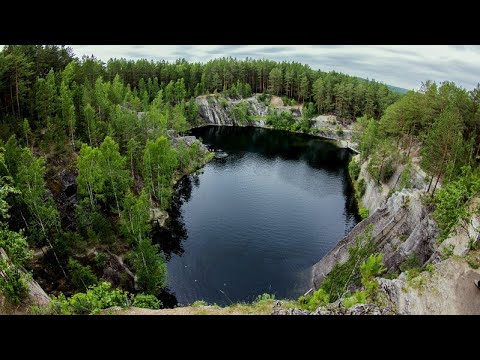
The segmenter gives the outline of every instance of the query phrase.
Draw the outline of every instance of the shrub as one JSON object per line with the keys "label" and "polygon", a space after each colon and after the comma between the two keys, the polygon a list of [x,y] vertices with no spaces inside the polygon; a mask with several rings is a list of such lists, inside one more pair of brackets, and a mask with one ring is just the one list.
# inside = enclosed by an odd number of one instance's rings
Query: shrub
{"label": "shrub", "polygon": [[353,306],[357,304],[365,304],[367,301],[367,293],[364,291],[356,291],[353,295],[347,298],[343,301],[343,305],[347,308],[351,308]]}
{"label": "shrub", "polygon": [[68,270],[70,274],[72,283],[77,290],[87,290],[89,287],[98,283],[98,279],[92,271],[90,266],[84,266],[76,260],[71,257],[68,262]]}
{"label": "shrub", "polygon": [[129,260],[133,265],[133,267],[137,276],[137,283],[141,290],[148,294],[156,294],[166,285],[166,267],[164,255],[159,249],[158,245],[152,243],[150,239],[142,239],[135,249],[129,254]]}
{"label": "shrub", "polygon": [[361,280],[364,290],[359,290],[349,297],[344,300],[343,303],[345,307],[349,308],[356,304],[365,304],[367,300],[374,301],[377,295],[377,292],[379,285],[374,276],[380,275],[387,270],[385,269],[383,262],[383,254],[378,253],[372,254],[360,265]]}
{"label": "shrub", "polygon": [[325,291],[323,288],[321,288],[314,292],[312,296],[301,296],[298,300],[300,307],[310,311],[315,311],[318,307],[323,306],[329,303],[329,296]]}
{"label": "shrub", "polygon": [[[15,232],[4,229],[0,229],[0,248],[3,248],[9,258],[5,258],[0,254],[0,292],[3,293],[8,301],[13,304],[19,304],[26,295],[28,290],[27,283],[31,276],[30,274],[23,271],[23,267],[31,257],[31,253],[28,249],[27,241],[22,232]],[[2,204],[4,206],[2,210],[6,207]]]}
{"label": "shrub", "polygon": [[373,225],[368,225],[363,234],[357,236],[353,245],[350,246],[348,250],[349,254],[348,260],[342,264],[336,263],[329,274],[325,278],[321,286],[321,287],[329,297],[329,301],[333,302],[340,298],[350,285],[355,286],[361,286],[361,275],[359,271],[359,267],[362,262],[366,260],[373,251],[375,246],[372,240],[373,238]]}
{"label": "shrub", "polygon": [[67,299],[62,293],[57,297],[53,297],[50,306],[49,312],[54,314],[77,315],[96,314],[100,312],[100,310],[115,306],[125,307],[130,305],[130,300],[127,292],[117,289],[112,289],[110,282],[102,282],[97,285],[90,286],[86,293],[78,293]]}
{"label": "shrub", "polygon": [[366,219],[369,215],[369,209],[362,207],[360,207],[359,210],[359,214],[362,219]]}
{"label": "shrub", "polygon": [[382,170],[382,174],[380,174],[380,180],[384,183],[388,182],[391,178],[395,172],[395,165],[393,160],[392,159],[388,159],[385,163],[383,168]]}
{"label": "shrub", "polygon": [[348,168],[350,176],[355,180],[357,180],[359,176],[361,168],[359,161],[357,161],[353,158],[352,158],[349,163]]}
{"label": "shrub", "polygon": [[160,309],[162,306],[162,302],[152,295],[140,293],[135,296],[133,300],[133,306],[142,308],[155,309]]}
{"label": "shrub", "polygon": [[220,107],[224,109],[228,106],[228,102],[225,98],[221,98],[220,101]]}
{"label": "shrub", "polygon": [[263,293],[265,294],[258,295],[256,299],[256,302],[258,302],[266,300],[275,300],[275,295],[273,294]]}
{"label": "shrub", "polygon": [[361,197],[365,194],[366,188],[366,182],[364,178],[361,178],[358,182],[357,188],[359,197]]}
{"label": "shrub", "polygon": [[470,167],[463,167],[461,176],[456,180],[451,182],[446,186],[438,191],[434,199],[436,207],[434,212],[434,216],[439,228],[439,242],[444,241],[453,231],[458,224],[464,225],[467,219],[472,215],[468,208],[471,199],[480,193],[480,176],[478,172],[473,172]]}
{"label": "shrub", "polygon": [[412,186],[412,175],[413,169],[411,160],[409,160],[409,161],[405,167],[400,177],[399,184],[400,189],[413,187]]}

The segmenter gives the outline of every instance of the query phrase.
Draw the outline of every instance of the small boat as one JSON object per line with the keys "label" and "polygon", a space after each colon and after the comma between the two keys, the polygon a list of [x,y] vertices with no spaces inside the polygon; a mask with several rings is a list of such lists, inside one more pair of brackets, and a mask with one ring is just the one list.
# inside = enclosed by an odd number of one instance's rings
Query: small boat
{"label": "small boat", "polygon": [[215,151],[215,158],[224,158],[228,156],[228,154],[224,151],[220,149],[216,150]]}

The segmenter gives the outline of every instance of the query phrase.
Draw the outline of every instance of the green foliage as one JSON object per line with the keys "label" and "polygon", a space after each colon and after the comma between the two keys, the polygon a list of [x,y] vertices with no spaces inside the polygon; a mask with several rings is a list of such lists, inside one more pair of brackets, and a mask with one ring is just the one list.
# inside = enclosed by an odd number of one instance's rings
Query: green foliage
{"label": "green foliage", "polygon": [[154,309],[160,309],[162,306],[162,302],[152,295],[140,293],[135,296],[133,300],[133,306],[141,308]]}
{"label": "green foliage", "polygon": [[116,205],[115,209],[118,215],[120,215],[120,204],[123,199],[123,197],[130,185],[131,180],[127,169],[126,168],[126,158],[120,155],[119,146],[111,137],[106,136],[99,149],[100,153],[99,154],[98,165],[102,174],[102,179],[105,185],[104,190],[102,195],[105,196],[105,201]]}
{"label": "green foliage", "polygon": [[291,113],[284,111],[279,114],[275,111],[268,115],[266,119],[266,124],[272,126],[276,129],[280,129],[285,130],[294,131],[298,130],[300,125],[296,123]]}
{"label": "green foliage", "polygon": [[123,208],[124,208],[121,219],[121,226],[123,233],[131,242],[138,243],[148,236],[151,230],[150,219],[150,206],[147,193],[143,189],[141,193],[137,198],[130,192],[128,192],[125,198]]}
{"label": "green foliage", "polygon": [[411,188],[412,186],[412,178],[413,166],[411,160],[409,159],[407,164],[401,174],[399,182],[399,187],[400,189],[407,188]]}
{"label": "green foliage", "polygon": [[369,214],[369,210],[368,208],[360,207],[359,210],[359,214],[362,219],[364,219],[368,218]]}
{"label": "green foliage", "polygon": [[247,103],[245,101],[241,101],[230,108],[229,113],[232,118],[238,123],[246,123],[249,119],[249,111]]}
{"label": "green foliage", "polygon": [[376,276],[380,275],[386,271],[386,269],[383,264],[383,254],[379,253],[372,254],[364,261],[360,267],[361,279],[363,290],[358,290],[352,295],[344,300],[343,303],[345,307],[349,308],[356,304],[364,304],[368,301],[375,301],[379,285],[375,278]]}
{"label": "green foliage", "polygon": [[322,284],[321,287],[329,297],[330,302],[334,302],[344,294],[348,290],[349,286],[361,286],[361,275],[359,270],[361,263],[367,259],[369,255],[373,252],[374,248],[372,230],[373,232],[373,226],[369,224],[363,234],[357,236],[353,245],[348,248],[349,256],[347,261],[342,264],[336,263],[329,274],[327,275]]}
{"label": "green foliage", "polygon": [[275,300],[275,295],[273,294],[264,293],[262,294],[257,296],[256,300],[254,301],[258,302],[268,300]]}
{"label": "green foliage", "polygon": [[430,273],[433,273],[435,269],[434,265],[430,263],[431,264],[427,264],[425,267],[425,270]]}
{"label": "green foliage", "polygon": [[202,300],[197,300],[199,301],[195,301],[192,305],[192,307],[201,307],[209,305],[207,304],[208,303]]}
{"label": "green foliage", "polygon": [[348,168],[350,176],[354,179],[352,180],[357,180],[359,176],[361,168],[360,162],[355,160],[356,159],[352,158],[349,163]]}
{"label": "green foliage", "polygon": [[358,304],[365,304],[367,301],[367,292],[365,291],[355,291],[354,294],[344,299],[343,304],[346,308],[350,308]]}
{"label": "green foliage", "polygon": [[129,260],[132,264],[137,278],[137,284],[144,293],[155,295],[166,285],[166,268],[165,259],[162,252],[160,252],[158,245],[152,243],[150,239],[147,238],[140,241],[135,249],[130,253]]}
{"label": "green foliage", "polygon": [[30,279],[31,275],[23,270],[23,268],[32,255],[28,248],[27,242],[22,232],[16,232],[8,230],[3,227],[0,231],[0,249],[4,249],[5,253],[0,252],[0,291],[6,298],[10,302],[14,304],[19,304],[26,295],[28,290],[26,282]]}
{"label": "green foliage", "polygon": [[388,141],[383,141],[377,144],[375,150],[371,154],[371,156],[367,168],[371,176],[379,183],[381,182],[386,183],[393,175],[395,171],[396,165],[398,159],[398,155],[396,154],[394,146]]}
{"label": "green foliage", "polygon": [[449,244],[449,245],[442,248],[441,255],[442,260],[444,260],[450,257],[454,254],[454,246],[453,244]]}
{"label": "green foliage", "polygon": [[[357,185],[357,189],[359,197],[361,197],[365,194],[366,188],[366,182],[364,178],[362,178],[358,181]],[[366,216],[367,218],[368,216],[368,212]]]}
{"label": "green foliage", "polygon": [[439,228],[439,234],[438,241],[441,242],[447,238],[454,230],[457,225],[464,226],[471,216],[469,209],[470,201],[480,193],[480,177],[478,170],[474,171],[469,167],[462,168],[462,174],[458,179],[453,181],[438,191],[435,197],[435,207],[434,216]]}
{"label": "green foliage", "polygon": [[84,293],[78,293],[67,299],[62,293],[57,297],[52,297],[52,300],[49,311],[54,314],[73,315],[79,315],[98,314],[100,310],[115,306],[124,307],[129,306],[131,302],[129,298],[128,293],[119,289],[113,289],[110,283],[106,282],[102,282],[97,285],[91,287]]}
{"label": "green foliage", "polygon": [[319,307],[328,304],[330,299],[328,294],[327,294],[323,288],[321,288],[314,292],[312,296],[302,296],[298,299],[298,303],[300,307],[307,310],[312,311],[316,310]]}
{"label": "green foliage", "polygon": [[92,271],[90,266],[84,266],[76,260],[71,257],[68,262],[68,270],[70,275],[70,279],[72,283],[77,290],[88,290],[89,287],[98,283],[98,279]]}
{"label": "green foliage", "polygon": [[162,209],[168,208],[172,192],[172,180],[173,174],[178,164],[178,155],[176,150],[170,146],[168,139],[162,136],[153,141],[148,140],[144,152],[144,162],[143,173],[145,185],[149,192],[150,197],[158,201]]}

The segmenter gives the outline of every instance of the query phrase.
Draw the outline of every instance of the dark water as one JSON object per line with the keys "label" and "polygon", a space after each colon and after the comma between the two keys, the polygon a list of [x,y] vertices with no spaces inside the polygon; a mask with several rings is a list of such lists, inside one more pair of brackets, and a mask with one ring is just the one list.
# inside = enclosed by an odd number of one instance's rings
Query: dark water
{"label": "dark water", "polygon": [[267,292],[279,298],[296,298],[310,288],[310,267],[325,255],[359,220],[348,175],[347,166],[350,155],[348,151],[316,138],[267,129],[227,127],[208,127],[194,130],[193,134],[213,148],[225,150],[229,156],[223,159],[215,159],[204,167],[203,173],[186,178],[178,184],[176,197],[172,211],[171,232],[158,233],[153,237],[160,242],[168,260],[168,287],[180,304],[188,304],[198,300],[221,304],[240,301],[253,301],[257,295]]}

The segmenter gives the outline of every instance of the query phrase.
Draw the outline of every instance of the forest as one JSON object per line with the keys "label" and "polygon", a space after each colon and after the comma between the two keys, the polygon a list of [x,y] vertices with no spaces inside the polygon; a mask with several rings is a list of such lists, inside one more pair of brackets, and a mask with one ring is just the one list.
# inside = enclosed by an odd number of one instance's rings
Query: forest
{"label": "forest", "polygon": [[[421,165],[430,178],[429,187],[442,229],[445,235],[465,213],[465,204],[479,192],[480,114],[480,86],[470,92],[447,81],[439,85],[427,81],[419,91],[410,91],[404,95],[389,89],[388,85],[335,72],[324,72],[296,62],[277,62],[265,60],[222,58],[203,63],[192,63],[182,59],[172,63],[162,61],[111,59],[105,63],[92,56],[79,58],[66,46],[6,45],[0,53],[0,246],[3,250],[0,260],[0,290],[13,303],[19,303],[27,291],[27,280],[33,276],[56,300],[58,313],[89,313],[101,305],[94,304],[105,291],[113,299],[109,306],[126,300],[157,308],[162,306],[156,297],[166,285],[165,256],[151,238],[151,209],[169,210],[175,181],[203,165],[211,155],[203,150],[199,142],[188,147],[183,141],[172,141],[172,136],[179,139],[192,127],[199,125],[199,110],[194,98],[207,94],[219,94],[231,98],[243,98],[258,93],[281,96],[291,103],[303,103],[310,114],[332,114],[356,122],[356,135],[363,158],[370,158],[372,173],[381,181],[385,181],[398,159],[396,149],[400,148],[409,155],[411,150],[420,149]],[[63,181],[73,176],[74,180],[70,187],[76,201],[70,204],[60,190]],[[130,270],[114,276],[109,265],[113,256]],[[439,182],[443,183],[441,191],[435,192]]]}

